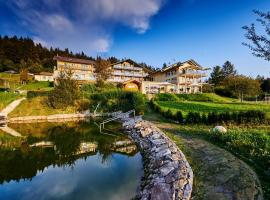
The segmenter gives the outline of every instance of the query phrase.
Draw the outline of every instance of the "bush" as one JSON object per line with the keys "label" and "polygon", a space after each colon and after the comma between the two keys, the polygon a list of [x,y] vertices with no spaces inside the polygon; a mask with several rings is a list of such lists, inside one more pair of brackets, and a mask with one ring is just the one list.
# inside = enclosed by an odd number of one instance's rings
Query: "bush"
{"label": "bush", "polygon": [[212,85],[208,84],[204,84],[202,88],[202,92],[205,93],[213,93],[214,91],[214,87]]}
{"label": "bush", "polygon": [[130,110],[135,109],[136,113],[141,114],[143,114],[145,109],[145,99],[143,95],[143,94],[135,92],[124,91],[118,90],[115,90],[111,91],[103,92],[99,93],[95,93],[90,96],[91,105],[93,110],[100,102],[100,108],[102,112],[111,112],[118,111],[120,110],[124,112]]}
{"label": "bush", "polygon": [[176,119],[181,125],[184,121],[184,119],[181,111],[177,111],[176,115]]}
{"label": "bush", "polygon": [[186,120],[185,120],[187,124],[197,124],[201,123],[201,117],[199,113],[195,112],[189,112],[186,117]]}
{"label": "bush", "polygon": [[78,110],[80,112],[88,110],[90,106],[90,100],[86,99],[80,99],[82,100],[78,100],[75,102],[76,110]]}
{"label": "bush", "polygon": [[174,94],[164,93],[159,93],[161,94],[156,94],[155,99],[157,101],[178,101],[178,97]]}
{"label": "bush", "polygon": [[230,97],[234,97],[231,91],[227,89],[223,88],[225,87],[219,86],[221,87],[217,87],[214,89],[215,93],[221,96]]}
{"label": "bush", "polygon": [[196,112],[189,112],[184,118],[181,111],[176,111],[178,112],[174,115],[170,109],[168,110],[164,110],[160,107],[158,103],[152,100],[151,99],[150,104],[150,105],[156,112],[160,113],[163,117],[177,121],[180,123],[193,124],[200,124],[200,123],[209,125],[221,123],[221,124],[225,123],[244,124],[266,124],[270,123],[270,121],[267,120],[265,112],[260,111],[256,110],[252,110],[239,112],[235,112],[231,113],[227,112],[210,112],[207,114],[203,113],[202,116],[200,113]]}
{"label": "bush", "polygon": [[70,74],[64,75],[62,73],[59,79],[58,77],[57,84],[52,91],[48,94],[49,105],[54,108],[64,108],[68,106],[72,106],[74,105],[76,100],[79,99],[80,95],[80,93],[76,80],[74,80],[70,77],[72,77],[72,74]]}
{"label": "bush", "polygon": [[27,94],[27,98],[32,98],[40,96],[48,96],[49,95],[49,91],[42,91],[38,90],[40,91],[28,91]]}

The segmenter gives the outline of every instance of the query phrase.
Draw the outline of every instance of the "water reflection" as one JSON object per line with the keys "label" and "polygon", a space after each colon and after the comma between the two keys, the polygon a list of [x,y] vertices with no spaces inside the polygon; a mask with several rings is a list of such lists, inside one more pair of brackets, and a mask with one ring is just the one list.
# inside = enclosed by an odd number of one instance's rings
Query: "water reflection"
{"label": "water reflection", "polygon": [[[18,124],[9,125],[26,137],[20,138],[11,137],[9,138],[0,136],[1,143],[0,154],[0,197],[4,199],[33,199],[38,197],[38,199],[124,199],[128,199],[134,196],[136,188],[139,183],[141,172],[141,158],[134,143],[124,135],[116,131],[113,136],[100,134],[97,128],[92,123],[81,122],[83,123],[54,124],[50,123],[34,124]],[[111,125],[111,128],[117,128],[117,125]]]}

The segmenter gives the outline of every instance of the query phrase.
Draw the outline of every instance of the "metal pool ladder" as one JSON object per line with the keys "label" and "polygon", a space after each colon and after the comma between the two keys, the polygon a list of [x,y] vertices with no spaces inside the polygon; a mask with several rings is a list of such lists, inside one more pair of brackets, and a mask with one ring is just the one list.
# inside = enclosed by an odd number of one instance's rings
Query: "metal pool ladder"
{"label": "metal pool ladder", "polygon": [[100,134],[102,131],[102,129],[104,129],[105,124],[112,121],[123,118],[127,118],[132,112],[133,114],[134,120],[135,118],[135,111],[134,109],[127,112],[123,113],[121,113],[115,116],[105,120],[99,124]]}

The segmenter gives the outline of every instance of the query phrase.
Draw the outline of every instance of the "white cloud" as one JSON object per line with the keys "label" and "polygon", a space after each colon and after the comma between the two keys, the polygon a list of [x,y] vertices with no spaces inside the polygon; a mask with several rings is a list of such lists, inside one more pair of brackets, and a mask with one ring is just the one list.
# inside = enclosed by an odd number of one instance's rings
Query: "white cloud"
{"label": "white cloud", "polygon": [[157,14],[162,6],[167,0],[68,0],[38,0],[34,1],[30,0],[10,0],[8,3],[18,17],[34,35],[36,35],[37,40],[44,44],[49,44],[54,46],[63,48],[67,47],[75,51],[84,51],[89,53],[98,52],[105,52],[109,50],[112,43],[113,33],[114,27],[120,24],[132,28],[138,33],[143,34],[149,29],[151,17]]}

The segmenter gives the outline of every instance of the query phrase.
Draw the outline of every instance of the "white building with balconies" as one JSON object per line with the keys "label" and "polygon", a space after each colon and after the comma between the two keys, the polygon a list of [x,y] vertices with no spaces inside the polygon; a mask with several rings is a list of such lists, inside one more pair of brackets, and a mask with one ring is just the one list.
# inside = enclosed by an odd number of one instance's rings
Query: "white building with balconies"
{"label": "white building with balconies", "polygon": [[175,85],[175,91],[171,92],[178,93],[197,93],[202,91],[203,79],[203,78],[207,76],[205,72],[205,69],[198,64],[198,63],[193,60],[189,60],[185,62],[179,62],[172,65],[166,68],[152,74],[153,81],[158,82],[165,82],[170,83]]}

